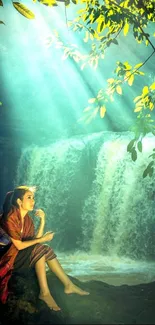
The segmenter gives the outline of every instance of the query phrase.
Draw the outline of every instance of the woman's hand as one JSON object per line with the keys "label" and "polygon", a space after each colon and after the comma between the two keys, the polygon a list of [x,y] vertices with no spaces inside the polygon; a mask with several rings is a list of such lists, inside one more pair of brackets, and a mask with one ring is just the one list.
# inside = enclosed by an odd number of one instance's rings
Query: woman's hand
{"label": "woman's hand", "polygon": [[39,217],[40,219],[44,221],[45,219],[45,212],[41,209],[36,209],[35,214],[35,216]]}
{"label": "woman's hand", "polygon": [[46,241],[51,241],[53,238],[55,233],[51,232],[46,232],[42,237],[43,242]]}

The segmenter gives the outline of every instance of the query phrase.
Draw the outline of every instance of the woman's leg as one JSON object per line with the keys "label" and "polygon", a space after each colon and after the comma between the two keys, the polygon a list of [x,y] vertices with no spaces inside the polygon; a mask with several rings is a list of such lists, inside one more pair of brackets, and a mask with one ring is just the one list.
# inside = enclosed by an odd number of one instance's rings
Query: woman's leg
{"label": "woman's leg", "polygon": [[72,283],[72,282],[66,274],[61,266],[59,262],[56,258],[55,258],[51,260],[47,260],[47,263],[51,271],[56,274],[56,275],[64,285],[65,289],[64,290],[66,294],[76,293],[80,295],[87,295],[90,293],[85,291],[84,291]]}
{"label": "woman's leg", "polygon": [[50,293],[48,286],[46,274],[45,261],[45,256],[42,256],[35,264],[35,269],[37,276],[40,288],[40,293],[39,298],[45,302],[51,310],[52,309],[56,311],[59,311],[60,309],[60,307],[58,306],[53,298]]}

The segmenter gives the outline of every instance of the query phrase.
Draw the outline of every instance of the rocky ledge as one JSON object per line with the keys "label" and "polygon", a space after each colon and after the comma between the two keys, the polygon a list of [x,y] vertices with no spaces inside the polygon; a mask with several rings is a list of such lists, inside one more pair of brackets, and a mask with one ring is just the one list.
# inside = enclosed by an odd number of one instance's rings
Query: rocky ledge
{"label": "rocky ledge", "polygon": [[154,310],[155,300],[155,282],[131,286],[126,285],[116,286],[110,285],[103,282],[97,281],[81,282],[75,278],[70,277],[75,284],[90,292],[90,296],[79,296],[75,294],[65,295],[63,286],[57,278],[52,273],[47,273],[49,286],[52,294],[58,304],[62,308],[61,312],[54,312],[49,309],[46,304],[38,299],[39,289],[35,274],[31,272],[30,274],[14,275],[10,282],[10,289],[12,293],[10,295],[7,304],[4,305],[0,304],[0,324],[4,325],[8,324],[13,325],[24,325],[29,324],[33,325],[46,324],[155,324],[155,314]]}

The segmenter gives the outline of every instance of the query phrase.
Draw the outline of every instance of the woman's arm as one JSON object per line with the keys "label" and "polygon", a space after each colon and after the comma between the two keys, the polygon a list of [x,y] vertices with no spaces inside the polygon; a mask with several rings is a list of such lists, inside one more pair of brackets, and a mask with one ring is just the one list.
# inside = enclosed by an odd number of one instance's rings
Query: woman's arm
{"label": "woman's arm", "polygon": [[39,238],[43,236],[44,229],[45,223],[45,214],[43,210],[39,209],[37,209],[35,215],[39,217],[40,219],[40,224],[36,235],[35,238]]}
{"label": "woman's arm", "polygon": [[12,242],[18,250],[22,250],[29,247],[39,243],[43,243],[47,241],[51,241],[53,239],[54,233],[50,232],[47,233],[43,236],[39,238],[34,239],[26,241],[22,241],[14,239],[11,237],[10,237]]}

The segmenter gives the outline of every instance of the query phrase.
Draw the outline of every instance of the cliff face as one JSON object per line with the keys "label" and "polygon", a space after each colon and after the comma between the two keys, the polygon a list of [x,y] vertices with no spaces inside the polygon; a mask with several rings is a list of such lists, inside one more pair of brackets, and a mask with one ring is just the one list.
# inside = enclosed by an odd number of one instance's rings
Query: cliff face
{"label": "cliff face", "polygon": [[1,185],[0,198],[0,207],[3,203],[3,202],[6,192],[11,190],[14,186],[14,181],[17,171],[17,169],[19,158],[21,154],[21,147],[18,142],[20,141],[16,140],[18,139],[14,140],[11,138],[4,137],[0,137],[0,181]]}
{"label": "cliff face", "polygon": [[[132,286],[124,285],[115,287],[100,281],[91,281],[83,283],[72,277],[74,283],[78,285],[82,288],[90,292],[90,296],[83,296],[71,295],[67,296],[64,292],[62,284],[59,281],[53,274],[48,273],[48,281],[51,292],[55,299],[62,309],[61,313],[51,312],[46,305],[38,300],[39,290],[35,274],[31,273],[29,274],[17,275],[13,277],[10,282],[10,288],[11,294],[6,305],[0,305],[0,324],[5,325],[8,323],[12,325],[16,324],[25,325],[29,324],[33,325],[48,324],[155,324],[154,302],[155,300],[155,282],[151,283]],[[1,192],[0,200],[2,204],[6,192],[13,188],[19,162],[24,144],[20,145],[20,138],[16,140],[0,137],[0,170]],[[25,148],[27,144],[25,141]]]}
{"label": "cliff face", "polygon": [[73,282],[82,288],[90,292],[90,295],[82,297],[74,294],[70,295],[65,294],[62,285],[56,277],[52,274],[48,272],[48,281],[51,293],[61,308],[61,312],[53,312],[42,302],[38,300],[39,290],[35,274],[32,273],[21,276],[17,275],[13,277],[10,282],[10,288],[12,292],[6,305],[0,305],[0,325],[11,324],[11,325],[16,324],[25,325],[29,324],[33,325],[48,324],[155,324],[154,304],[155,296],[155,282],[147,284],[143,284],[134,286],[129,286],[125,285],[116,287],[99,281],[94,281],[83,283],[72,277]]}

